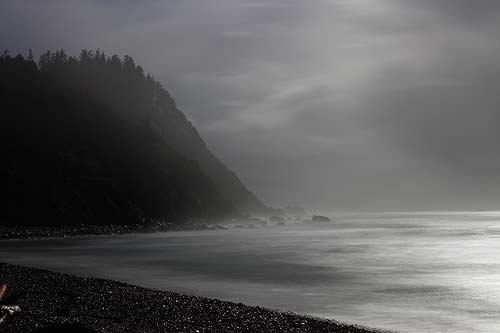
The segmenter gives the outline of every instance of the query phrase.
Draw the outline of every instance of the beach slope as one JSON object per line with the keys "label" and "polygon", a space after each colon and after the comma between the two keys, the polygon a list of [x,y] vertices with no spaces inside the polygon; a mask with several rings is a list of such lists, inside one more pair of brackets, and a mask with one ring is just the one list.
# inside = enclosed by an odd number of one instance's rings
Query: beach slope
{"label": "beach slope", "polygon": [[191,296],[165,291],[149,289],[109,280],[80,277],[38,269],[0,263],[0,283],[8,284],[7,296],[3,303],[19,305],[22,311],[5,325],[0,330],[8,332],[53,332],[64,331],[70,328],[76,332],[77,328],[82,332],[310,332],[376,332],[372,330],[321,319],[308,317],[266,309],[201,297]]}

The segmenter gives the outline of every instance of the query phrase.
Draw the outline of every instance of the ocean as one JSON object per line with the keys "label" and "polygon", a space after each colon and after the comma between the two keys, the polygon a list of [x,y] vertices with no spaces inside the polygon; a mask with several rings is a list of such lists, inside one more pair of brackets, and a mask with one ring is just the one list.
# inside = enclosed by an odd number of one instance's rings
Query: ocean
{"label": "ocean", "polygon": [[500,332],[500,212],[420,212],[416,213],[356,213],[330,214],[333,222],[317,224],[288,221],[287,225],[212,231],[187,231],[137,235],[86,237],[69,239],[13,240],[0,242],[0,261],[95,277],[109,278],[142,286],[175,291],[322,317],[376,328],[407,332]]}

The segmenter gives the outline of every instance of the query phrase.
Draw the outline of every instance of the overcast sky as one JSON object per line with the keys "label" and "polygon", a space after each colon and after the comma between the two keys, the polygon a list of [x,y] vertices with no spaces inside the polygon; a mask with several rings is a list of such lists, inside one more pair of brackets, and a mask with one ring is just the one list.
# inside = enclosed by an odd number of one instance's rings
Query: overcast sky
{"label": "overcast sky", "polygon": [[45,1],[1,0],[0,5],[0,47],[25,54],[30,47],[37,53],[49,49],[63,48],[75,55],[82,48],[101,49],[108,53],[129,54],[171,92],[180,107],[196,125],[212,150],[268,205],[300,204],[309,208],[329,210],[500,209],[500,0],[486,0],[161,0],[136,1],[128,0],[49,0]]}

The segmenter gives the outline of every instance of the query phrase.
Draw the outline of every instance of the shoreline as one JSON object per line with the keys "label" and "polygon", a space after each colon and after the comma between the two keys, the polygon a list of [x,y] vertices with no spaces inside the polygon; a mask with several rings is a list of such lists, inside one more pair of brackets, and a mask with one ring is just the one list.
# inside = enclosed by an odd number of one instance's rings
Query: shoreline
{"label": "shoreline", "polygon": [[87,225],[65,226],[0,226],[0,240],[22,240],[52,238],[60,238],[84,236],[104,236],[133,234],[146,234],[158,232],[184,231],[197,230],[225,230],[226,228],[216,224],[192,222],[178,224],[159,222],[147,223],[149,224],[113,225]]}
{"label": "shoreline", "polygon": [[369,333],[386,331],[339,323],[335,321],[274,310],[202,297],[140,287],[116,281],[94,278],[82,277],[40,269],[0,263],[0,282],[8,285],[6,304],[9,300],[22,308],[20,313],[0,329],[10,332],[57,332],[56,326],[66,325],[65,329],[79,329],[83,332],[310,332]]}
{"label": "shoreline", "polygon": [[202,219],[189,219],[185,221],[177,223],[158,221],[152,221],[142,224],[137,223],[125,225],[112,224],[106,225],[87,225],[83,224],[77,225],[55,226],[0,226],[0,240],[29,240],[34,239],[57,238],[83,237],[87,236],[91,237],[102,236],[116,236],[130,234],[150,234],[158,232],[193,231],[223,231],[231,229],[252,229],[262,227],[271,227],[275,225],[259,218],[244,218],[221,221],[214,221]]}

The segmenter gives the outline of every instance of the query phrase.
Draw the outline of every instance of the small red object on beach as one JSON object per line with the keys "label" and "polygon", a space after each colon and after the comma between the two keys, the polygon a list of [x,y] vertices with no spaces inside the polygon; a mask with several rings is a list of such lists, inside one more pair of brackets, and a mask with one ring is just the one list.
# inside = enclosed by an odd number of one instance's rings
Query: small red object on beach
{"label": "small red object on beach", "polygon": [[6,292],[7,288],[7,285],[3,284],[0,284],[0,301],[1,301]]}

